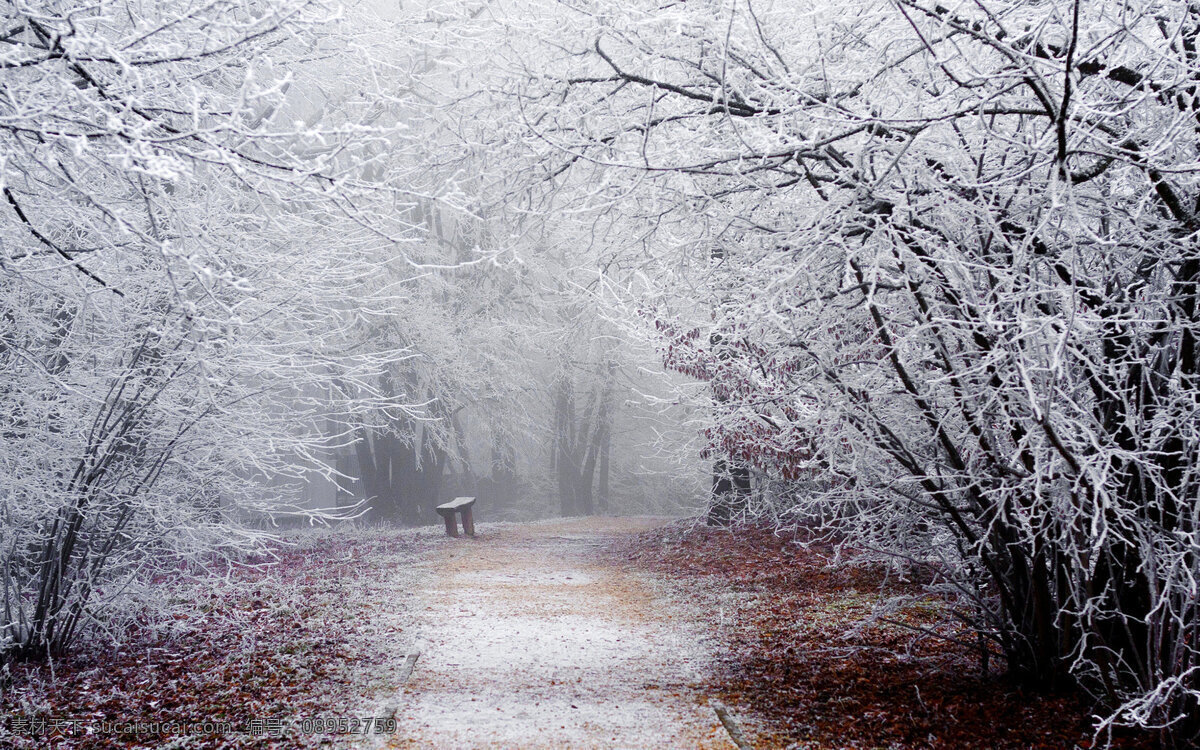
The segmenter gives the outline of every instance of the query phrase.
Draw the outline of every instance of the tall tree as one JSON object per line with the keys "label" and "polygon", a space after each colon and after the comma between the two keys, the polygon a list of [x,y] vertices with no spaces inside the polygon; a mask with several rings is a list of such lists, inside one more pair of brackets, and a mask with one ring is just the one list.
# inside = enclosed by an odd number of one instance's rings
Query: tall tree
{"label": "tall tree", "polygon": [[[709,450],[789,482],[810,482],[821,492],[794,493],[795,513],[832,520],[859,540],[917,559],[941,560],[980,634],[1002,650],[1013,673],[1039,683],[1074,682],[1096,693],[1107,724],[1162,728],[1184,746],[1200,736],[1196,591],[1200,562],[1195,499],[1200,493],[1193,415],[1198,396],[1196,158],[1200,145],[1195,48],[1200,12],[1191,2],[978,2],[947,5],[897,0],[816,8],[798,20],[794,8],[757,3],[588,5],[570,26],[581,31],[523,92],[525,117],[553,176],[584,170],[610,189],[583,193],[590,206],[640,214],[671,258],[643,262],[659,292],[637,304],[657,319],[668,364],[710,382]],[[733,249],[725,258],[737,287],[702,264],[714,242]],[[735,300],[706,317],[713,296]]]}
{"label": "tall tree", "polygon": [[[264,535],[237,528],[251,514],[299,510],[288,495],[266,490],[257,480],[331,470],[312,460],[328,443],[320,428],[329,421],[357,423],[381,397],[378,378],[409,352],[351,337],[354,321],[397,298],[387,290],[363,291],[380,266],[379,249],[414,233],[389,215],[401,176],[388,168],[374,185],[360,179],[365,165],[348,149],[401,143],[398,128],[372,124],[372,94],[325,109],[310,107],[296,92],[316,90],[310,58],[328,46],[334,13],[320,2],[280,0],[183,5],[174,2],[8,3],[0,12],[0,154],[0,496],[1,658],[60,651],[118,600],[122,583],[164,564],[255,545]],[[344,66],[369,70],[370,60],[343,54]]]}

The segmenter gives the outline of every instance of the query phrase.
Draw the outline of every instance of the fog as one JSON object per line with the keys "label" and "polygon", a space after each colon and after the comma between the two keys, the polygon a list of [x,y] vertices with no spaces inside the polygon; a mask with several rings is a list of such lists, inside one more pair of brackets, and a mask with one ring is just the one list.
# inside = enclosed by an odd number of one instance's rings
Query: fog
{"label": "fog", "polygon": [[121,627],[168,627],[182,600],[170,586],[226,580],[311,543],[417,545],[440,520],[437,505],[469,496],[479,526],[511,522],[508,553],[519,563],[531,520],[576,518],[588,534],[640,534],[657,522],[798,534],[919,581],[944,617],[921,632],[959,622],[952,640],[1024,684],[1076,690],[1090,705],[1098,743],[1118,728],[1187,747],[1200,738],[1200,429],[1200,126],[1200,13],[1193,2],[983,1],[945,5],[920,0],[668,2],[589,0],[225,0],[198,4],[164,0],[11,0],[0,14],[0,665],[68,653],[75,645],[119,642]]}

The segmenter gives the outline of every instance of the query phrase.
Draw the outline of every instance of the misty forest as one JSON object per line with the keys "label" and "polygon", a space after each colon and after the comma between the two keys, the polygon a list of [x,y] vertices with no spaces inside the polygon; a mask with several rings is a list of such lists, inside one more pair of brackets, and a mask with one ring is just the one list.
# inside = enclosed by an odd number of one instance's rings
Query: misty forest
{"label": "misty forest", "polygon": [[0,27],[0,746],[19,748],[1190,748],[1200,743],[1200,2],[1167,0],[4,0]]}

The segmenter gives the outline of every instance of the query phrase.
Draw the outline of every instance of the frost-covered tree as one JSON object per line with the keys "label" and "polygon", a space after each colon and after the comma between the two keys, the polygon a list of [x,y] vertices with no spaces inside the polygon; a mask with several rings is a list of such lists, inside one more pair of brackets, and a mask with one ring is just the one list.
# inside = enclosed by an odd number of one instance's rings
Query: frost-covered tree
{"label": "frost-covered tree", "polygon": [[[386,158],[403,148],[402,123],[382,113],[401,93],[363,88],[377,66],[346,34],[356,17],[338,26],[332,6],[306,0],[255,0],[185,4],[166,2],[13,2],[0,9],[0,496],[1,655],[38,654],[63,650],[88,622],[100,619],[130,579],[185,561],[202,564],[215,552],[244,549],[261,537],[238,526],[253,514],[297,510],[285,492],[263,489],[266,480],[323,470],[323,453],[348,431],[330,438],[328,424],[355,425],[381,404],[419,414],[419,406],[380,391],[380,376],[410,354],[403,342],[381,343],[362,336],[361,318],[388,313],[407,291],[371,284],[421,233],[402,217],[418,199],[409,191],[411,165]],[[392,81],[412,72],[391,67]]]}
{"label": "frost-covered tree", "polygon": [[1200,735],[1199,480],[1197,419],[1200,256],[1196,233],[1200,10],[1189,2],[895,2],[868,3],[588,4],[572,6],[579,35],[553,46],[559,54],[522,88],[525,120],[554,176],[582,170],[596,174],[583,201],[641,215],[658,240],[643,266],[660,293],[637,303],[658,323],[668,364],[710,382],[709,449],[792,485],[797,517],[831,520],[858,540],[936,566],[962,598],[963,613],[1004,656],[1011,671],[1040,684],[1073,681],[1099,696],[1105,723],[1156,729],[1185,745]]}

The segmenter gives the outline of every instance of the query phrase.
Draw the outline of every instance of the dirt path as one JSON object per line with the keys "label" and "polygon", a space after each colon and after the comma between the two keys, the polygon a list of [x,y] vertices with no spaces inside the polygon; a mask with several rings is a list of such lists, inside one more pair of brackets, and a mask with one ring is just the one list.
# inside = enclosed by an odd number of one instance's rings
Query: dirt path
{"label": "dirt path", "polygon": [[446,539],[438,545],[428,582],[414,602],[422,655],[398,702],[399,729],[389,748],[732,748],[699,688],[709,661],[689,611],[655,596],[645,583],[599,553],[610,535],[631,533],[659,523],[644,519],[583,519],[540,524],[482,527],[478,539]]}

